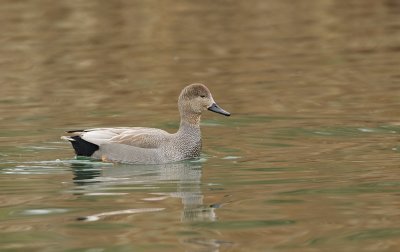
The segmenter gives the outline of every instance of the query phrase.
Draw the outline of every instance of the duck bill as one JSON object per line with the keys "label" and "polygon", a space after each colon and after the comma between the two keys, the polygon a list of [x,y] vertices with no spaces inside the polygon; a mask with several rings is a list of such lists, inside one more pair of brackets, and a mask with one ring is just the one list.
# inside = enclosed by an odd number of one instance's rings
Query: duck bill
{"label": "duck bill", "polygon": [[208,110],[212,111],[213,112],[221,114],[226,116],[230,116],[230,113],[224,110],[215,103],[213,103],[209,108],[208,106]]}

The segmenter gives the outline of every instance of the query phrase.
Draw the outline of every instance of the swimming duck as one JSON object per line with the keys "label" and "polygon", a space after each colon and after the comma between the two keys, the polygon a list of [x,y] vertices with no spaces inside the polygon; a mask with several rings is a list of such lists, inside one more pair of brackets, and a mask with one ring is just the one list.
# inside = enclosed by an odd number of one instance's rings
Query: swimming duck
{"label": "swimming duck", "polygon": [[213,98],[208,88],[204,84],[196,83],[187,86],[182,90],[178,99],[178,107],[181,119],[179,129],[176,133],[171,134],[163,130],[154,128],[136,127],[98,128],[66,131],[71,135],[61,137],[71,142],[77,156],[85,156],[104,161],[111,162],[146,164],[158,164],[169,163],[199,157],[202,145],[201,141],[200,120],[202,112],[207,110],[227,116],[231,114],[219,107]]}

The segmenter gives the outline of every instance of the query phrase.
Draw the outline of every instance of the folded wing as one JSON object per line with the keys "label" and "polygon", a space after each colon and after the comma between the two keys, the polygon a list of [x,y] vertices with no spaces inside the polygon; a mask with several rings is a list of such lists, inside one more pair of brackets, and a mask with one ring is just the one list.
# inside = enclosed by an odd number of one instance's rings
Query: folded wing
{"label": "folded wing", "polygon": [[168,137],[170,134],[165,131],[158,129],[153,128],[133,127],[129,128],[125,127],[124,128],[99,128],[89,129],[78,131],[69,131],[74,136],[78,136],[88,142],[95,144],[99,146],[101,145],[114,143],[119,144],[123,144],[136,147],[143,148],[156,148],[160,147],[161,143],[168,141]]}

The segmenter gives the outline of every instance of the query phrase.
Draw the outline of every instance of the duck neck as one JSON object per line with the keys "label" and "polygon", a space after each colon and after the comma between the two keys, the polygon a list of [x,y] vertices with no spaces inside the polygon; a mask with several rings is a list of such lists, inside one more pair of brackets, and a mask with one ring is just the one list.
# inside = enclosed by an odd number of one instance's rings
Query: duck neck
{"label": "duck neck", "polygon": [[181,113],[181,117],[180,126],[178,132],[178,133],[183,134],[192,134],[190,135],[198,134],[200,137],[201,132],[200,131],[200,123],[201,115],[199,114],[186,114],[182,115]]}

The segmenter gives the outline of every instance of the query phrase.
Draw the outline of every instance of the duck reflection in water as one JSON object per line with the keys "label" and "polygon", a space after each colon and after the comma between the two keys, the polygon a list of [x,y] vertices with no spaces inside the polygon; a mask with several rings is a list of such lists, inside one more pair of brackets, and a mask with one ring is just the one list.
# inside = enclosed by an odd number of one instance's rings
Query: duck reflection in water
{"label": "duck reflection in water", "polygon": [[[141,200],[162,200],[169,197],[182,199],[183,208],[181,218],[182,221],[214,221],[216,218],[215,210],[220,204],[203,205],[203,195],[201,189],[202,163],[198,161],[183,161],[181,162],[158,165],[134,165],[110,164],[94,162],[81,162],[72,164],[74,176],[73,180],[76,185],[75,192],[76,195],[89,195],[102,194],[107,195],[104,191],[116,186],[142,187],[143,190],[151,190],[151,197]],[[124,197],[120,195],[130,193],[118,191],[120,193],[115,193],[116,197]],[[95,216],[104,216],[113,214],[102,213]],[[161,191],[154,193],[154,187]],[[168,205],[164,207],[168,210]],[[80,218],[80,220],[85,220],[85,218]],[[114,214],[118,214],[117,210]]]}

